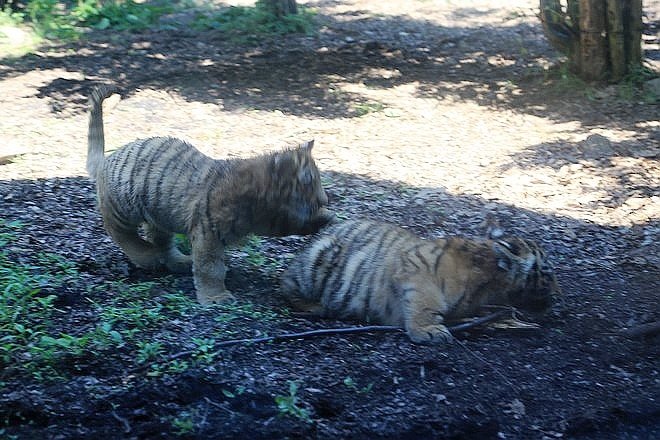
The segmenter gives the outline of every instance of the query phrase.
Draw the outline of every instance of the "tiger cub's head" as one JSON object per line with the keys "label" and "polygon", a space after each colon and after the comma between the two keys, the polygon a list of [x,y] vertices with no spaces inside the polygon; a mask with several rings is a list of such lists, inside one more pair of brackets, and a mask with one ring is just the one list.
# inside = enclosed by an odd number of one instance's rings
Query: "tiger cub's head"
{"label": "tiger cub's head", "polygon": [[503,271],[510,287],[504,294],[507,298],[502,298],[506,303],[532,311],[539,312],[546,310],[556,301],[561,293],[552,267],[548,262],[545,254],[535,241],[514,237],[504,237],[493,241],[493,249],[496,255],[498,270]]}
{"label": "tiger cub's head", "polygon": [[319,171],[311,154],[314,140],[303,143],[296,148],[279,152],[273,155],[270,169],[271,175],[271,181],[275,187],[271,189],[275,197],[271,204],[275,211],[271,226],[271,233],[276,235],[307,234],[315,233],[334,218],[334,214],[326,208],[328,202],[328,198],[322,186]]}

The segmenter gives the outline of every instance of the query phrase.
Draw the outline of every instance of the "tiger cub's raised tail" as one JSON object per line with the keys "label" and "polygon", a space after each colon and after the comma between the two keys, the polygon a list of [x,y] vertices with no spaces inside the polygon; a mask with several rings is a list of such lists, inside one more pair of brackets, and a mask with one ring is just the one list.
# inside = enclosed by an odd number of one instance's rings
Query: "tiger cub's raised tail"
{"label": "tiger cub's raised tail", "polygon": [[103,120],[103,101],[108,97],[118,92],[118,88],[114,86],[102,85],[93,89],[89,98],[89,104],[90,108],[89,112],[88,135],[88,151],[86,164],[86,168],[90,176],[95,179],[100,168],[104,160],[104,148],[105,146]]}

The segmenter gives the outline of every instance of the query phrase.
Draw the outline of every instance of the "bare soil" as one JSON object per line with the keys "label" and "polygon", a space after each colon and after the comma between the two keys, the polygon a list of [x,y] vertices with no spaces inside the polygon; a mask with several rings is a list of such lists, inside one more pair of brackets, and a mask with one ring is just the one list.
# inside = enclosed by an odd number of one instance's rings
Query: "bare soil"
{"label": "bare soil", "polygon": [[[186,13],[164,18],[165,27],[137,33],[97,33],[77,42],[44,48],[35,54],[0,62],[0,151],[21,153],[0,166],[0,217],[26,224],[11,251],[15,259],[28,262],[41,252],[58,253],[74,263],[81,276],[56,291],[60,330],[74,333],[96,322],[90,303],[103,300],[104,293],[87,287],[123,278],[133,281],[158,280],[163,276],[135,269],[104,232],[95,204],[94,187],[84,173],[86,142],[86,96],[96,83],[118,83],[126,92],[122,102],[106,114],[106,143],[113,149],[140,136],[169,135],[185,138],[213,157],[246,156],[315,138],[315,153],[334,210],[344,219],[365,216],[396,222],[428,238],[451,234],[482,235],[485,216],[493,214],[507,231],[539,240],[556,266],[564,300],[530,330],[486,328],[456,335],[458,343],[443,348],[414,345],[402,334],[366,334],[227,347],[213,363],[154,378],[132,368],[126,352],[72,364],[66,379],[50,382],[1,374],[0,410],[6,434],[24,438],[210,438],[535,438],[660,439],[660,342],[657,336],[629,338],[621,330],[660,319],[660,111],[642,94],[627,96],[625,87],[584,85],[561,73],[535,15],[537,1],[404,2],[318,0],[307,4],[318,9],[319,34],[290,36],[251,44],[236,44],[215,31],[193,31]],[[264,239],[260,250],[274,265],[254,265],[238,250],[230,255],[229,289],[261,313],[231,322],[235,338],[350,325],[291,316],[276,295],[279,271],[308,238]],[[189,349],[191,338],[214,334],[218,324],[212,307],[187,322],[171,322],[169,329],[177,342],[167,346],[170,355]],[[658,1],[645,2],[645,48],[648,63],[658,68]],[[280,414],[273,398],[287,393],[289,380],[300,382],[299,404],[310,412],[311,422]],[[181,434],[171,420],[187,413],[195,423],[193,431]],[[190,277],[169,278],[170,286],[194,296]],[[277,319],[258,319],[274,312]],[[225,391],[242,389],[232,397]]]}

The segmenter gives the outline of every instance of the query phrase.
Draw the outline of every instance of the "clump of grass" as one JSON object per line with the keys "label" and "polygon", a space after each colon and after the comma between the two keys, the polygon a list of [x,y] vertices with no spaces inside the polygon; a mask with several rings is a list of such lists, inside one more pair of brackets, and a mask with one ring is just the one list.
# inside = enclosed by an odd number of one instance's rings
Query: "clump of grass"
{"label": "clump of grass", "polygon": [[[74,268],[49,254],[41,254],[40,259],[57,262],[54,266],[41,267],[25,263],[13,261],[6,250],[1,250],[0,255],[0,369],[11,368],[21,368],[39,378],[46,374],[56,375],[55,366],[58,361],[68,355],[79,355],[88,342],[87,338],[63,334],[53,335],[49,327],[54,311],[55,296],[42,293],[43,287],[56,288],[62,285],[67,277],[77,274]],[[0,245],[4,247],[16,239],[16,235],[23,226],[20,222],[7,222],[0,219]]]}
{"label": "clump of grass", "polygon": [[591,99],[594,95],[594,88],[570,71],[568,63],[562,63],[559,67],[548,72],[546,78],[553,80],[552,87],[557,91],[561,93],[581,93],[586,97]]}
{"label": "clump of grass", "polygon": [[197,303],[181,292],[164,291],[160,282],[129,283],[120,281],[92,286],[89,290],[90,296],[101,296],[101,300],[89,300],[98,318],[97,322],[67,324],[66,311],[57,307],[57,292],[80,276],[75,263],[58,254],[50,253],[39,253],[27,260],[17,258],[11,251],[11,243],[15,241],[24,225],[19,222],[10,222],[0,219],[0,370],[5,372],[4,377],[31,377],[39,381],[47,381],[65,377],[70,369],[89,362],[94,363],[104,360],[109,356],[119,356],[135,368],[149,364],[148,377],[181,372],[193,365],[212,361],[214,340],[192,340],[197,347],[196,354],[189,359],[169,359],[167,349],[175,336],[163,328],[170,320],[187,318],[198,310]]}
{"label": "clump of grass", "polygon": [[385,107],[382,103],[376,102],[366,102],[362,103],[354,104],[353,109],[356,115],[356,116],[360,117],[371,113],[383,111]]}
{"label": "clump of grass", "polygon": [[28,0],[26,4],[25,13],[18,14],[5,11],[0,18],[0,22],[10,20],[17,24],[24,21],[28,22],[40,37],[50,39],[70,40],[78,38],[88,29],[140,30],[154,25],[161,15],[174,11],[172,6],[165,2],[159,3],[140,3],[133,0],[112,0],[108,1],[92,0],[80,0],[76,2],[71,2],[56,0]]}
{"label": "clump of grass", "polygon": [[660,98],[660,96],[656,96],[653,92],[644,90],[644,83],[657,77],[658,75],[655,71],[645,66],[637,66],[630,69],[629,73],[625,75],[620,84],[619,91],[619,96],[624,99],[631,100],[638,98],[647,103],[656,103]]}
{"label": "clump of grass", "polygon": [[199,13],[193,25],[198,29],[216,29],[228,35],[230,39],[240,42],[260,39],[264,37],[298,33],[308,34],[314,29],[313,20],[314,14],[311,10],[304,8],[299,8],[299,13],[280,16],[275,15],[262,1],[257,1],[254,7],[232,6],[221,12],[213,14]]}

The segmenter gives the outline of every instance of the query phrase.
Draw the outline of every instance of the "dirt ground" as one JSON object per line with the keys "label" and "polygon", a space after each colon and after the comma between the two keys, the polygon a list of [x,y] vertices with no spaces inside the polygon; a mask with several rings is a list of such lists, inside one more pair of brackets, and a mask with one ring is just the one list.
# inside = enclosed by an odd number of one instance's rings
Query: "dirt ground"
{"label": "dirt ground", "polygon": [[[94,188],[84,172],[86,141],[86,96],[95,83],[118,83],[125,91],[124,99],[105,116],[107,146],[117,147],[140,136],[170,135],[186,139],[213,157],[243,157],[311,139],[333,210],[342,218],[371,217],[396,222],[428,238],[452,234],[482,235],[485,216],[493,214],[507,231],[538,240],[556,267],[564,299],[531,330],[486,328],[456,335],[458,343],[443,348],[414,345],[402,334],[364,334],[227,347],[212,363],[155,378],[135,369],[122,351],[72,365],[66,379],[46,382],[0,374],[0,410],[5,435],[21,438],[354,438],[660,439],[660,342],[658,337],[628,338],[620,330],[660,320],[660,107],[642,94],[629,97],[624,87],[583,85],[555,68],[557,57],[544,38],[536,15],[537,1],[478,0],[470,3],[441,1],[318,0],[306,4],[317,9],[320,32],[237,46],[215,31],[194,31],[189,27],[190,13],[163,18],[164,28],[137,33],[98,33],[78,42],[44,48],[34,54],[0,62],[0,150],[22,153],[0,166],[0,218],[26,224],[10,254],[24,262],[41,252],[54,252],[73,262],[80,276],[57,291],[58,330],[74,332],[96,322],[91,302],[104,300],[104,293],[87,287],[121,279],[149,282],[163,276],[135,269],[104,232],[95,204]],[[310,320],[290,315],[276,295],[279,271],[308,238],[263,239],[259,250],[271,264],[252,264],[244,251],[231,252],[228,288],[255,312],[227,324],[214,319],[215,308],[169,323],[169,355],[189,349],[191,339],[230,328],[235,338],[351,325],[339,322]],[[659,1],[644,2],[646,60],[657,69]],[[298,382],[299,405],[309,412],[311,421],[280,413],[274,398],[287,393],[290,381]],[[160,289],[177,288],[194,297],[191,278],[180,276]],[[186,413],[194,427],[184,432],[170,421]]]}

